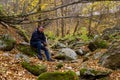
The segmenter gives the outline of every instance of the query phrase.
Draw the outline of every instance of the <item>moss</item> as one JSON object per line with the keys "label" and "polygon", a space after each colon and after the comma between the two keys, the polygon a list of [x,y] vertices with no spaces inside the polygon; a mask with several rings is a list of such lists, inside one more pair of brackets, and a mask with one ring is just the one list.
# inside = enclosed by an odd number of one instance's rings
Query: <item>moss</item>
{"label": "moss", "polygon": [[25,30],[20,27],[22,26],[17,26],[16,29],[18,29],[19,36],[20,34],[24,39],[26,42],[30,42],[28,41],[30,40]]}
{"label": "moss", "polygon": [[80,70],[80,75],[84,75],[84,74],[87,70],[88,69],[84,68]]}
{"label": "moss", "polygon": [[65,55],[60,54],[56,56],[55,55],[55,59],[61,60],[65,60]]}
{"label": "moss", "polygon": [[59,63],[56,65],[56,69],[59,69],[63,67],[63,64],[61,63]]}
{"label": "moss", "polygon": [[22,64],[22,67],[26,69],[34,75],[37,76],[41,74],[42,73],[46,72],[47,70],[46,66],[42,65],[41,66],[37,65],[31,65],[30,63],[23,61],[25,62],[20,63]]}
{"label": "moss", "polygon": [[9,51],[13,49],[15,44],[16,44],[16,40],[14,38],[7,34],[4,35],[0,38],[3,42],[5,45],[4,49],[2,50],[6,51]]}
{"label": "moss", "polygon": [[84,68],[80,70],[80,75],[85,75],[87,71],[90,71],[91,74],[97,75],[99,72],[92,69],[88,69]]}
{"label": "moss", "polygon": [[102,77],[104,78],[100,78],[99,80],[109,80],[109,77]]}
{"label": "moss", "polygon": [[60,55],[55,56],[55,59],[62,60],[74,60],[72,58],[67,56],[63,54],[58,54]]}
{"label": "moss", "polygon": [[43,73],[39,76],[37,80],[78,80],[78,76],[73,72],[71,71],[67,71],[69,72],[47,72]]}
{"label": "moss", "polygon": [[29,46],[22,45],[18,44],[20,45],[17,45],[17,49],[22,52],[22,53],[27,55],[30,56],[35,56],[37,53],[34,49]]}
{"label": "moss", "polygon": [[90,70],[90,72],[95,75],[96,75],[101,71]]}
{"label": "moss", "polygon": [[103,75],[101,76],[108,75],[112,72],[110,71],[101,71],[92,69],[82,68],[80,71],[80,75],[83,76],[87,75],[96,76],[100,76]]}
{"label": "moss", "polygon": [[108,47],[108,43],[104,40],[98,40],[97,42],[96,40],[94,44],[98,47],[96,48],[107,48]]}

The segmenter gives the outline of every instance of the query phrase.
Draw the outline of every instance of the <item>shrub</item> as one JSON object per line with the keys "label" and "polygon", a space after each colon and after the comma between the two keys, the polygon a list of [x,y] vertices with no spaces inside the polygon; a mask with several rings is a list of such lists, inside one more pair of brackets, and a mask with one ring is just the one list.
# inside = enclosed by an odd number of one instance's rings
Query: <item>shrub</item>
{"label": "shrub", "polygon": [[55,34],[53,32],[49,31],[45,32],[45,34],[46,35],[48,39],[53,40],[56,38]]}
{"label": "shrub", "polygon": [[95,42],[95,46],[96,44],[98,48],[107,48],[108,47],[108,43],[104,40],[99,40]]}
{"label": "shrub", "polygon": [[79,37],[84,41],[89,41],[89,37],[87,36],[88,32],[87,28],[83,27],[81,29],[81,34],[83,34]]}

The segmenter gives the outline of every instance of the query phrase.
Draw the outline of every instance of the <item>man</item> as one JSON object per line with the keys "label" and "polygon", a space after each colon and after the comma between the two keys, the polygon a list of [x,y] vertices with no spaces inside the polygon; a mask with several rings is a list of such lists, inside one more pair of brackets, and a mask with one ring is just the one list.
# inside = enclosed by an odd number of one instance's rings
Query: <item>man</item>
{"label": "man", "polygon": [[38,53],[37,55],[40,60],[42,60],[42,57],[41,50],[44,50],[47,60],[48,61],[53,61],[50,57],[48,50],[46,47],[47,46],[45,34],[44,36],[44,28],[42,27],[38,27],[32,34],[30,42],[30,44],[32,47],[37,49]]}

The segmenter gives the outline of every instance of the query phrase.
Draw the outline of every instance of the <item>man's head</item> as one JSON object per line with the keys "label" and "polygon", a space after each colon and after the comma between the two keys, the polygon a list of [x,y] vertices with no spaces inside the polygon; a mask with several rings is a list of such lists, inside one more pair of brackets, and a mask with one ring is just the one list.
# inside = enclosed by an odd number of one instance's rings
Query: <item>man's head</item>
{"label": "man's head", "polygon": [[40,26],[41,27],[38,27],[39,32],[44,32],[44,27]]}

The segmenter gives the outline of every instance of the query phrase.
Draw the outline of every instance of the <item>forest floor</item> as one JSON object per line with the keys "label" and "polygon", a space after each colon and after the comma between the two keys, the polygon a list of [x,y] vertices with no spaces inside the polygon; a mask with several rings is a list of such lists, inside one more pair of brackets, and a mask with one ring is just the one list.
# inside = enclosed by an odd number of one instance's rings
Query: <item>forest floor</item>
{"label": "forest floor", "polygon": [[[36,80],[37,78],[37,76],[32,75],[32,74],[25,69],[24,69],[20,63],[21,61],[15,59],[15,54],[18,53],[16,50],[12,50],[11,52],[4,52],[0,51],[0,80]],[[82,59],[78,59],[77,62],[72,63],[68,61],[64,62],[63,65],[64,65],[61,69],[57,70],[56,71],[56,66],[59,62],[57,61],[53,62],[49,62],[44,60],[42,61],[40,60],[36,57],[31,57],[30,60],[32,63],[39,64],[43,64],[47,66],[47,71],[49,72],[60,71],[62,72],[68,70],[72,70],[76,72],[79,71],[82,66],[83,66],[82,63],[83,60]],[[91,60],[93,59],[90,60],[85,62],[85,64],[87,67],[103,71],[106,70],[110,70],[108,69],[103,67],[98,64],[98,60]],[[115,71],[114,70],[110,76],[110,80],[120,80],[120,71],[118,70]]]}
{"label": "forest floor", "polygon": [[[19,51],[15,49],[11,50],[13,51],[6,52],[0,51],[0,80],[36,80],[37,78],[37,76],[32,75],[32,74],[25,69],[24,69],[20,63],[21,62],[20,60],[16,60],[15,57],[16,54],[20,52]],[[77,61],[73,63],[69,61],[65,61],[63,62],[64,66],[60,69],[56,70],[56,66],[59,62],[57,60],[54,62],[50,62],[43,60],[42,61],[40,60],[36,57],[30,57],[30,62],[37,64],[43,64],[47,66],[47,69],[49,72],[60,71],[62,72],[66,70],[70,70],[70,69],[76,72],[79,71],[82,66],[84,66],[83,63],[83,58],[79,57]],[[95,60],[91,58],[89,58],[89,60],[84,62],[85,66],[96,69],[101,70],[110,70],[108,69],[103,67],[98,64],[98,60]],[[0,34],[3,34],[8,33],[12,35],[16,38],[18,44],[21,41],[23,41],[21,37],[16,34],[16,30],[11,28],[10,27],[7,31],[7,29],[3,27],[0,27]],[[111,80],[120,80],[120,70],[115,70],[115,72],[114,70],[110,76],[109,75],[110,79]],[[101,51],[103,53],[107,50],[103,49],[102,50],[98,50]],[[94,52],[91,53],[94,54]]]}

